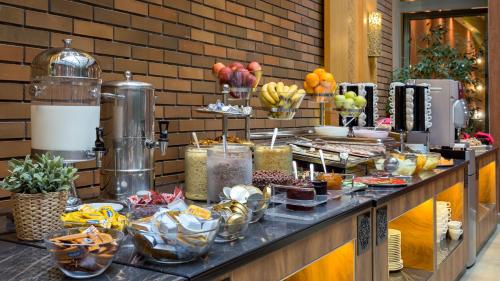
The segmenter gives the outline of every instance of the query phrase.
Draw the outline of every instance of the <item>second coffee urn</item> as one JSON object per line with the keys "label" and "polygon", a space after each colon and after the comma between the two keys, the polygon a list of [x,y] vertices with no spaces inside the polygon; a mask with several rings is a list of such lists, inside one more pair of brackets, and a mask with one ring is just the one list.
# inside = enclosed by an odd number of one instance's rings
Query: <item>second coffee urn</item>
{"label": "second coffee urn", "polygon": [[[154,151],[158,146],[161,150],[161,154],[165,153],[168,143],[168,121],[162,119],[158,122],[160,134],[159,141],[155,141],[154,123],[155,117],[155,98],[153,86],[148,83],[132,80],[132,73],[125,71],[125,81],[114,81],[103,83],[101,101],[101,128],[97,129],[98,138],[102,141],[101,148],[102,159],[101,164],[101,198],[115,200],[123,202],[130,196],[140,191],[154,189]],[[96,147],[100,146],[96,142]]]}

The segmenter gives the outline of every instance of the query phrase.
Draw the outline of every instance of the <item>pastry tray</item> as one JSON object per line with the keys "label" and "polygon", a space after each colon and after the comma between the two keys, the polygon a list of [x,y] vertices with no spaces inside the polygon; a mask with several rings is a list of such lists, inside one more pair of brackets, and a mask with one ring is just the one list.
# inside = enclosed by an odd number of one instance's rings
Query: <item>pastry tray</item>
{"label": "pastry tray", "polygon": [[353,199],[349,196],[350,197],[343,197],[339,199],[330,201],[326,205],[335,204],[335,207],[321,206],[317,206],[311,211],[295,211],[287,209],[285,204],[281,204],[273,207],[269,207],[265,213],[266,217],[264,219],[269,220],[283,221],[283,219],[288,219],[296,223],[311,223],[312,221],[316,221],[324,219],[332,215],[332,212],[337,212],[341,209],[350,207],[353,203]]}
{"label": "pastry tray", "polygon": [[216,114],[224,115],[234,117],[251,117],[253,113],[247,114],[240,112],[231,112],[219,110],[212,110],[206,107],[201,107],[196,109],[197,112],[205,113]]}
{"label": "pastry tray", "polygon": [[297,206],[308,207],[314,207],[325,203],[330,199],[328,195],[315,195],[315,199],[313,200],[302,200],[290,199],[286,198],[286,193],[287,192],[283,193],[276,194],[271,197],[270,202],[274,203],[283,204],[288,204]]}

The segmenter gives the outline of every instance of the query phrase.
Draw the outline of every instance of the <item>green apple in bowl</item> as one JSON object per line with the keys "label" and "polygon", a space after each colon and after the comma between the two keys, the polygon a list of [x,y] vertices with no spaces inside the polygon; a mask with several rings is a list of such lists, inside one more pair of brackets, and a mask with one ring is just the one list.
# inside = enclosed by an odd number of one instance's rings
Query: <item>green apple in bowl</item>
{"label": "green apple in bowl", "polygon": [[344,94],[344,95],[346,99],[354,99],[357,95],[356,93],[352,91],[349,91]]}
{"label": "green apple in bowl", "polygon": [[360,96],[358,96],[354,98],[354,102],[356,106],[360,108],[364,108],[366,106],[367,102],[367,101],[364,97]]}
{"label": "green apple in bowl", "polygon": [[354,106],[354,99],[352,98],[346,98],[343,104],[343,108],[347,110],[352,109]]}
{"label": "green apple in bowl", "polygon": [[334,103],[337,108],[342,108],[344,104],[345,98],[343,95],[336,95],[334,98]]}

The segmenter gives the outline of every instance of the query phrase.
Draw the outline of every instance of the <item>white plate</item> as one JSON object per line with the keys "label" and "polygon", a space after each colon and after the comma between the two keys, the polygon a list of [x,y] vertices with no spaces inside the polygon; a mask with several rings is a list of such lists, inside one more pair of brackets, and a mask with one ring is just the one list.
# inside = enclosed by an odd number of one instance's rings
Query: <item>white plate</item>
{"label": "white plate", "polygon": [[396,229],[388,229],[389,236],[390,235],[401,235],[401,231],[400,231]]}
{"label": "white plate", "polygon": [[[103,206],[110,206],[112,207],[114,211],[118,212],[122,210],[124,208],[123,205],[116,203],[109,203],[103,202],[105,203],[90,203],[86,204],[89,205],[93,208],[98,209]],[[84,205],[82,205],[77,208],[79,209]]]}
{"label": "white plate", "polygon": [[345,137],[348,135],[349,129],[348,127],[328,126],[316,126],[315,129],[316,134],[321,135],[319,136],[336,137]]}
{"label": "white plate", "polygon": [[403,267],[403,264],[399,264],[401,265],[397,265],[393,267],[389,266],[389,271],[398,271],[402,269],[403,269],[404,265]]}

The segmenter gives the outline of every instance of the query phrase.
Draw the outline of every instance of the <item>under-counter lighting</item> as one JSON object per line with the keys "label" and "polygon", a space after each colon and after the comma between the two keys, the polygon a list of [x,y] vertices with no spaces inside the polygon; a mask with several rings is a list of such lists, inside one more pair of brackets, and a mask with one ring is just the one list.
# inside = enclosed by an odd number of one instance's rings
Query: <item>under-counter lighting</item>
{"label": "under-counter lighting", "polygon": [[382,13],[375,11],[369,13],[368,18],[368,57],[376,57],[381,56],[382,48]]}

